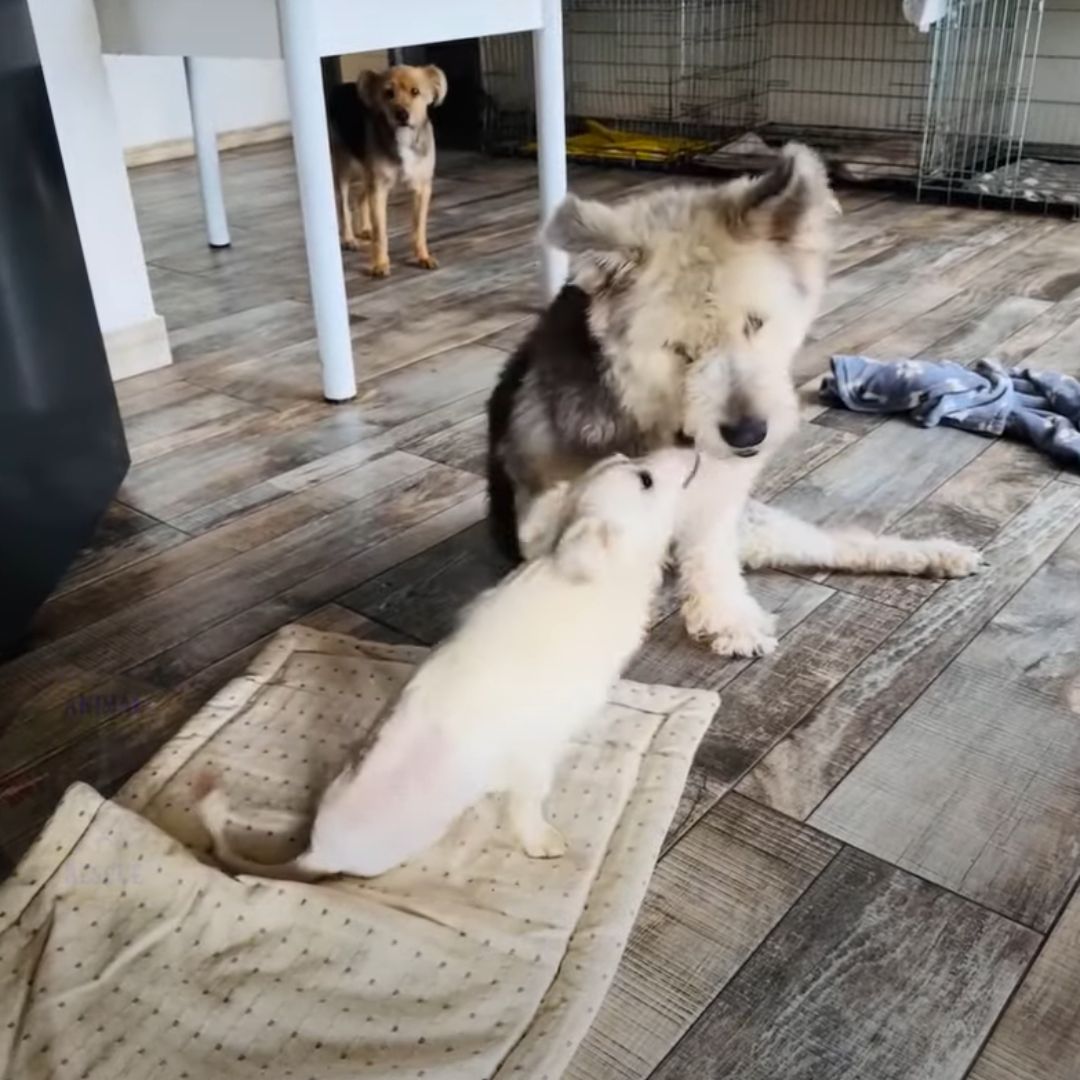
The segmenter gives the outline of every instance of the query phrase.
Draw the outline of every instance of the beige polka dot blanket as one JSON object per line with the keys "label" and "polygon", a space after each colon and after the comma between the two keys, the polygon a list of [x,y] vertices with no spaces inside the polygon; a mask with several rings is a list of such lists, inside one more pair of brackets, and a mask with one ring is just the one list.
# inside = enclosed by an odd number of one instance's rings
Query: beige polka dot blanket
{"label": "beige polka dot blanket", "polygon": [[206,860],[207,840],[192,811],[193,778],[208,765],[223,775],[231,795],[238,846],[267,861],[300,851],[315,797],[350,747],[368,738],[424,650],[375,644],[293,625],[277,636],[244,676],[224,687],[111,802],[83,784],[73,786],[14,876],[0,887],[0,1076],[22,1080],[159,1080],[425,1078],[558,1078],[586,1033],[614,972],[686,777],[694,750],[718,704],[715,694],[622,682],[614,691],[605,717],[566,757],[548,808],[571,844],[561,860],[530,860],[512,845],[494,797],[466,813],[428,855],[377,879],[302,884],[228,876]]}

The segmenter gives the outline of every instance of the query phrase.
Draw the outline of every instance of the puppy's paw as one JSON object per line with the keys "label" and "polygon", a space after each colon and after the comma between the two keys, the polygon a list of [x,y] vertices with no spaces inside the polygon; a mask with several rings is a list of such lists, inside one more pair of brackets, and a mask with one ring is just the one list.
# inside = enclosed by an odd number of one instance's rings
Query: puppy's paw
{"label": "puppy's paw", "polygon": [[417,255],[415,261],[417,266],[424,269],[431,270],[437,269],[439,265],[435,257],[428,253],[421,255]]}
{"label": "puppy's paw", "polygon": [[343,237],[341,240],[341,246],[343,250],[356,251],[362,250],[360,240],[355,237]]}
{"label": "puppy's paw", "polygon": [[772,616],[755,605],[736,611],[727,612],[714,610],[697,598],[689,598],[683,603],[682,612],[687,630],[691,637],[706,644],[720,656],[750,658],[768,655],[774,651],[778,643],[775,634],[775,621]]}
{"label": "puppy's paw", "polygon": [[755,658],[765,656],[774,652],[778,644],[777,637],[754,628],[735,627],[719,628],[707,641],[711,650],[720,656],[732,658]]}
{"label": "puppy's paw", "polygon": [[372,231],[369,226],[361,229],[357,235],[360,241],[370,241],[372,237]]}
{"label": "puppy's paw", "polygon": [[552,859],[561,857],[566,853],[568,846],[566,839],[558,829],[545,822],[542,828],[538,828],[532,835],[522,838],[522,845],[527,855],[532,858],[543,859]]}
{"label": "puppy's paw", "polygon": [[926,559],[925,568],[923,572],[926,576],[940,578],[962,578],[975,573],[986,565],[982,554],[978,549],[949,540],[926,541],[924,546]]}
{"label": "puppy's paw", "polygon": [[373,264],[370,269],[370,276],[377,279],[382,278],[387,278],[390,274],[390,265],[388,261],[386,262],[377,262]]}

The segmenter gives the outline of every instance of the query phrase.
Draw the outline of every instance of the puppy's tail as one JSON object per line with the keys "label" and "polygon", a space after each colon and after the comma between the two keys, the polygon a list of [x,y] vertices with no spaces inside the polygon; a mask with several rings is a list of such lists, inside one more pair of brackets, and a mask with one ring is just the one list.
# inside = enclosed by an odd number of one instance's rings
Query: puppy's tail
{"label": "puppy's tail", "polygon": [[228,800],[223,791],[215,787],[209,787],[196,805],[196,813],[211,838],[214,857],[224,868],[234,873],[240,873],[268,878],[301,881],[315,881],[333,872],[312,865],[310,853],[306,852],[294,859],[281,864],[265,864],[245,858],[233,849],[227,838],[227,832],[230,815]]}

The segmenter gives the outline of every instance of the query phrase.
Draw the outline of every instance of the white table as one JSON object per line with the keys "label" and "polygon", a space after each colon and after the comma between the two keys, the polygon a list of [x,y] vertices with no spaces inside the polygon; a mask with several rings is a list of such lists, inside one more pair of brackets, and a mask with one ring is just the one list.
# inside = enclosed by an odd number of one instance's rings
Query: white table
{"label": "white table", "polygon": [[[565,127],[561,0],[188,0],[95,0],[104,53],[184,57],[209,243],[215,247],[229,244],[212,113],[199,63],[205,57],[280,58],[284,60],[311,288],[325,396],[331,402],[347,401],[357,394],[333,189],[321,67],[322,57],[530,30],[534,41],[541,216],[545,219],[566,193]],[[565,256],[545,249],[543,270],[546,293],[554,296],[566,275]]]}

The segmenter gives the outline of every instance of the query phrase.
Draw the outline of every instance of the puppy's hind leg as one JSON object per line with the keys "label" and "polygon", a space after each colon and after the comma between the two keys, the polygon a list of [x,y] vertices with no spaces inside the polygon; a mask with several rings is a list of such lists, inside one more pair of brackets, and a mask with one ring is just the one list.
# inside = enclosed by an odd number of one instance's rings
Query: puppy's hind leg
{"label": "puppy's hind leg", "polygon": [[551,787],[551,770],[532,763],[520,762],[512,768],[507,794],[508,810],[511,827],[525,853],[531,858],[558,858],[565,854],[567,847],[566,839],[544,816],[543,803]]}
{"label": "puppy's hind leg", "polygon": [[884,573],[949,578],[964,577],[976,572],[982,564],[981,554],[974,548],[943,538],[916,540],[876,534],[856,529],[828,530],[803,521],[780,509],[754,501],[747,505],[740,525],[739,554],[742,564],[750,569],[762,568],[785,569],[808,568],[828,569],[862,573]]}

